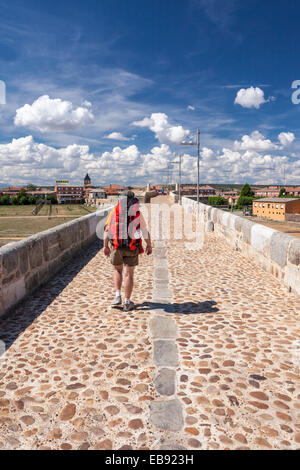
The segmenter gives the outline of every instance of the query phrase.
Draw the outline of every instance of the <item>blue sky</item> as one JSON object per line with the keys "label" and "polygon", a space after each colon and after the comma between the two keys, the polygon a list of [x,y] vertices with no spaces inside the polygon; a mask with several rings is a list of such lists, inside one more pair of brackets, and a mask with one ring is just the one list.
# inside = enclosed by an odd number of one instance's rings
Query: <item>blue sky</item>
{"label": "blue sky", "polygon": [[78,184],[88,171],[95,184],[119,183],[132,184],[161,181],[163,171],[180,153],[184,155],[184,178],[188,183],[197,181],[195,148],[179,146],[183,139],[192,138],[198,126],[202,134],[201,180],[206,183],[222,182],[263,184],[282,183],[285,171],[287,184],[300,184],[299,141],[299,105],[292,103],[292,83],[300,79],[298,43],[300,6],[298,1],[214,0],[140,0],[32,1],[0,1],[1,18],[0,29],[0,79],[6,84],[6,104],[0,104],[0,184],[25,184],[29,182],[54,184],[56,179],[66,178]]}

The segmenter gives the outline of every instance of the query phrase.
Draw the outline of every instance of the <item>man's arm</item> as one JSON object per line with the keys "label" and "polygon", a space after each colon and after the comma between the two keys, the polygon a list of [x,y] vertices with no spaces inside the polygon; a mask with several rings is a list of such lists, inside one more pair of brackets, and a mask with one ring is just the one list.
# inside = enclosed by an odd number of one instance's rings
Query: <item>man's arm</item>
{"label": "man's arm", "polygon": [[109,228],[108,226],[105,227],[104,236],[104,255],[109,258],[111,251],[109,247],[109,236],[108,232]]}
{"label": "man's arm", "polygon": [[109,226],[110,224],[115,211],[115,207],[110,213],[107,221],[105,226],[104,235],[104,240],[103,238],[104,244],[104,255],[107,257],[109,257],[111,253],[111,251],[109,247]]}
{"label": "man's arm", "polygon": [[147,245],[146,250],[147,255],[151,255],[153,250],[152,251],[152,246],[151,237],[149,232],[144,218],[141,212],[140,217],[140,225],[143,237]]}

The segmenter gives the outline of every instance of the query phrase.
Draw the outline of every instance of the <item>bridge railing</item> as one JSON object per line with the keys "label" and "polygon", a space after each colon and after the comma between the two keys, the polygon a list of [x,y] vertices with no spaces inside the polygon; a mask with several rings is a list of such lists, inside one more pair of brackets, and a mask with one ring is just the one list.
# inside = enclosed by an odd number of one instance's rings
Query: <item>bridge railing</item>
{"label": "bridge railing", "polygon": [[105,208],[107,209],[96,212],[46,231],[42,232],[18,242],[10,244],[0,248],[0,317],[7,313],[22,300],[31,294],[40,286],[44,284],[60,270],[64,267],[65,264],[81,250],[91,244],[104,229],[104,226],[111,208]]}
{"label": "bridge railing", "polygon": [[[288,289],[300,295],[300,239],[290,236],[286,234],[225,211],[200,203],[199,208],[199,212],[203,215],[198,220],[207,222],[199,229],[206,230],[209,226],[209,231],[214,230],[217,236],[226,240],[226,242],[239,252],[252,260],[266,271],[272,274],[287,286]],[[183,196],[182,204],[187,210],[197,212],[197,202]]]}

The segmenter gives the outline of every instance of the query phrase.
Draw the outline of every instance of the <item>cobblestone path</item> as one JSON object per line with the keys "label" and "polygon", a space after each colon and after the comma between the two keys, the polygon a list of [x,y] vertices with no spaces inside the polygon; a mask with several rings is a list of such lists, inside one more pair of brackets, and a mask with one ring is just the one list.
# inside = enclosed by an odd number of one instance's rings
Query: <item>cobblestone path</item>
{"label": "cobblestone path", "polygon": [[300,449],[299,321],[300,299],[281,287],[276,279],[209,234],[202,249],[197,251],[188,250],[184,241],[173,240],[157,241],[153,257],[143,256],[136,274],[136,288],[133,299],[138,309],[126,315],[121,309],[110,309],[110,301],[114,294],[111,281],[112,268],[96,244],[21,306],[9,318],[0,320],[0,339],[6,343],[7,351],[0,359],[0,449],[253,449]]}

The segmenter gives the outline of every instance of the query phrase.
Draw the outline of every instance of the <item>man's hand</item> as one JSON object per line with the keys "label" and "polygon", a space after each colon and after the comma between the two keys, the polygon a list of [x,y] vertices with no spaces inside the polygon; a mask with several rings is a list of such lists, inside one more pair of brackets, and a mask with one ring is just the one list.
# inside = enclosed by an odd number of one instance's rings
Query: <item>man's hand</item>
{"label": "man's hand", "polygon": [[146,254],[149,255],[147,256],[152,255],[153,250],[151,245],[147,245],[146,250]]}
{"label": "man's hand", "polygon": [[107,257],[109,257],[111,253],[111,251],[109,247],[104,247],[104,255]]}

